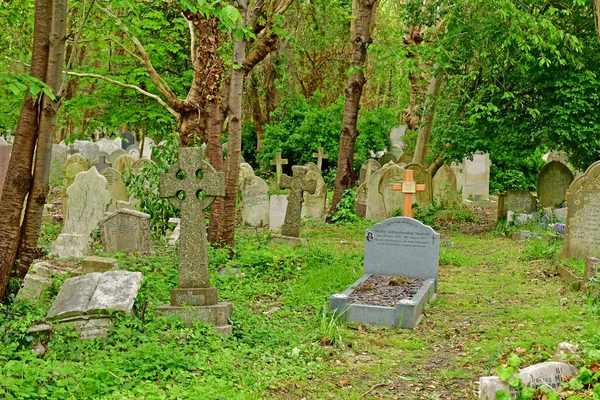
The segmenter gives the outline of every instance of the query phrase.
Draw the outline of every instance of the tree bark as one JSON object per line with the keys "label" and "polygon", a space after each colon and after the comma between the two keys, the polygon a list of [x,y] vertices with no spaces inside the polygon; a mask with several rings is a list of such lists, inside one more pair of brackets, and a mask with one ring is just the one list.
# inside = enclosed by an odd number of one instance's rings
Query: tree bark
{"label": "tree bark", "polygon": [[[209,102],[207,111],[208,115],[207,134],[208,138],[207,145],[207,156],[211,165],[218,171],[223,171],[224,166],[221,139],[222,127],[222,111],[217,97]],[[223,200],[221,197],[216,197],[212,204],[211,209],[210,221],[207,233],[207,238],[210,243],[217,244],[219,237],[219,222],[222,214]]]}
{"label": "tree bark", "polygon": [[599,41],[600,39],[600,0],[594,0],[593,2],[594,14],[595,24],[598,37]]}
{"label": "tree bark", "polygon": [[428,149],[428,147],[431,137],[431,132],[434,118],[437,99],[442,83],[442,77],[433,75],[431,78],[424,107],[421,127],[420,125],[415,151],[412,162],[424,165]]}
{"label": "tree bark", "polygon": [[[37,133],[39,106],[38,99],[33,98],[27,92],[22,106],[15,134],[15,138],[7,175],[0,202],[4,210],[0,215],[0,301],[5,301],[10,276],[15,265],[20,239],[20,224],[25,198],[30,188],[32,179],[31,171]],[[48,66],[48,59],[52,21],[52,0],[36,0],[34,15],[34,37],[30,75],[45,82]]]}
{"label": "tree bark", "polygon": [[[17,257],[20,261],[17,268],[11,276],[22,281],[27,273],[29,267],[38,254],[37,243],[42,221],[43,211],[49,189],[49,178],[51,167],[53,135],[57,114],[60,107],[60,89],[62,85],[62,72],[65,56],[66,28],[67,11],[66,0],[54,0],[52,28],[50,36],[50,46],[46,79],[46,83],[53,91],[56,97],[54,101],[46,95],[42,96],[42,105],[38,127],[38,137],[35,155],[35,164],[32,184],[29,193],[25,215],[21,230],[20,248]],[[10,293],[17,294],[20,285],[13,287]]]}
{"label": "tree bark", "polygon": [[376,4],[376,0],[360,0],[358,14],[356,21],[356,35],[352,39],[353,48],[350,67],[350,75],[348,81],[340,139],[339,154],[336,177],[334,184],[334,193],[330,215],[334,215],[337,210],[337,205],[341,199],[343,192],[355,183],[355,173],[352,165],[353,161],[355,142],[359,134],[356,126],[363,88],[366,81],[363,70],[367,54],[367,47],[371,42],[371,21]]}
{"label": "tree bark", "polygon": [[250,82],[248,86],[248,92],[252,109],[252,114],[253,118],[257,142],[256,150],[257,154],[261,149],[262,147],[263,131],[263,124],[264,120],[260,101],[260,97],[257,89],[258,81],[255,75],[252,75]]}

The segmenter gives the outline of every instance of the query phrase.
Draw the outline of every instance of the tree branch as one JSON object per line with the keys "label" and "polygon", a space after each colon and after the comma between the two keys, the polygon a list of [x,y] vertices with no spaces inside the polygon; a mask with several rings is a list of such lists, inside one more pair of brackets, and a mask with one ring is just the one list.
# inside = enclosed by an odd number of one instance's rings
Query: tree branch
{"label": "tree branch", "polygon": [[151,93],[135,85],[125,83],[117,81],[99,74],[85,73],[79,73],[68,71],[63,71],[68,75],[80,77],[84,77],[98,79],[126,88],[132,89],[137,91],[143,95],[156,100],[160,104],[171,114],[176,118],[179,118],[179,113],[172,108],[162,99],[158,96]]}
{"label": "tree branch", "polygon": [[186,17],[184,13],[182,11],[182,15],[188,24],[190,34],[190,38],[191,50],[190,49],[191,54],[191,58],[192,64],[194,63],[196,59],[195,48],[196,37],[193,22],[187,18]]}

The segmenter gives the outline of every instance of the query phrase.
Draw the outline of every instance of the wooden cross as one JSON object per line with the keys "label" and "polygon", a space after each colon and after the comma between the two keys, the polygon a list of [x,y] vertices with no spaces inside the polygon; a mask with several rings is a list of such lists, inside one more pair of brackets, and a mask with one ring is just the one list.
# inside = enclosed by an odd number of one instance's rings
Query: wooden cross
{"label": "wooden cross", "polygon": [[109,167],[113,167],[111,163],[106,161],[106,157],[104,156],[99,156],[99,160],[97,164],[95,166],[98,172],[99,172]]}
{"label": "wooden cross", "polygon": [[288,159],[282,159],[281,156],[281,152],[277,152],[276,155],[275,159],[271,160],[270,161],[270,165],[275,165],[276,167],[276,172],[278,181],[279,181],[282,175],[282,166],[288,164]]}
{"label": "wooden cross", "polygon": [[326,154],[324,153],[324,149],[323,147],[319,147],[319,149],[318,153],[312,153],[312,157],[315,158],[317,158],[317,167],[320,169],[322,169],[322,160],[324,159],[328,159],[328,154]]}
{"label": "wooden cross", "polygon": [[210,286],[207,250],[206,228],[204,214],[204,210],[211,205],[215,198],[225,196],[225,178],[223,172],[216,172],[213,167],[204,160],[204,152],[202,148],[180,148],[178,161],[172,165],[167,173],[160,175],[160,196],[167,199],[175,207],[181,210],[180,221],[181,234],[179,248],[179,288],[205,288]]}
{"label": "wooden cross", "polygon": [[292,166],[293,176],[282,175],[279,184],[281,189],[291,188],[284,222],[282,229],[282,234],[286,236],[299,237],[301,214],[303,200],[303,195],[304,191],[314,195],[316,188],[316,179],[306,180],[307,168],[302,166]]}
{"label": "wooden cross", "polygon": [[393,184],[392,189],[394,191],[401,191],[405,195],[403,216],[407,217],[412,217],[412,198],[415,193],[425,191],[426,187],[424,184],[416,184],[413,179],[413,170],[406,170],[406,181],[401,184]]}

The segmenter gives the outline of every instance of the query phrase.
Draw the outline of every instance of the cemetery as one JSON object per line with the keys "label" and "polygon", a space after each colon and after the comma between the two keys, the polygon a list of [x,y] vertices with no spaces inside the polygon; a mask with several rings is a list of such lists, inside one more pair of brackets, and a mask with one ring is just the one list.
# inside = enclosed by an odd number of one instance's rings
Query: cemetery
{"label": "cemetery", "polygon": [[367,0],[337,3],[301,2],[83,2],[39,0],[30,3],[8,2],[1,8],[0,83],[3,112],[0,125],[0,399],[246,399],[559,400],[600,399],[600,101],[597,95],[600,46],[600,3],[501,0],[492,7],[480,0],[384,3]]}

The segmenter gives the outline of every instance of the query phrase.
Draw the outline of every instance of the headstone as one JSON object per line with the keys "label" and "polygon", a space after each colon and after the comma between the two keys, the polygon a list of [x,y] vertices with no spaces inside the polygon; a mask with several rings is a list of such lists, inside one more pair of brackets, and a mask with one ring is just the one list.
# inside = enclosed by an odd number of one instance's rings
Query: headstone
{"label": "headstone", "polygon": [[272,231],[276,231],[280,229],[283,225],[285,220],[286,211],[288,206],[288,195],[270,195],[269,214],[269,229]]}
{"label": "headstone", "polygon": [[318,152],[314,153],[312,153],[312,157],[315,158],[317,158],[317,162],[316,164],[320,171],[321,169],[322,171],[322,165],[323,159],[328,159],[328,154],[326,154],[324,153],[324,149],[323,147],[319,147]]}
{"label": "headstone", "polygon": [[439,168],[432,180],[432,195],[435,197],[439,196],[443,199],[449,199],[455,195],[457,191],[457,182],[455,174],[453,170],[448,165],[444,165]]}
{"label": "headstone", "polygon": [[238,186],[241,186],[245,178],[249,177],[254,176],[254,171],[252,167],[249,164],[245,163],[241,163],[240,165],[238,182]]}
{"label": "headstone", "polygon": [[577,257],[584,257],[591,256],[600,258],[600,161],[597,161],[589,167],[583,175],[577,178],[572,182],[566,195],[568,207],[567,221],[564,241],[562,253],[566,258]]}
{"label": "headstone", "polygon": [[304,166],[305,167],[310,171],[317,172],[320,176],[322,172],[315,163],[311,162],[307,162]]}
{"label": "headstone", "polygon": [[383,214],[378,214],[376,220],[382,220],[391,217],[394,212],[404,208],[404,193],[393,190],[393,185],[403,183],[406,179],[406,170],[394,164],[388,167],[384,172],[379,183],[377,190],[382,195],[382,202]]}
{"label": "headstone", "polygon": [[120,148],[120,145],[111,140],[109,140],[105,138],[104,138],[95,143],[98,145],[99,149],[100,152],[104,152],[107,155],[109,155],[116,150]]}
{"label": "headstone", "polygon": [[108,184],[106,178],[99,174],[93,166],[90,170],[77,174],[73,183],[66,189],[67,206],[64,210],[64,223],[62,232],[53,245],[52,252],[62,258],[73,257],[80,257],[90,251],[88,243],[92,231],[97,228],[99,220],[103,219],[111,200],[111,196],[108,190]]}
{"label": "headstone", "polygon": [[562,151],[555,151],[549,152],[546,156],[545,160],[549,163],[553,161],[556,161],[566,165],[567,163],[567,156],[565,152],[561,150]]}
{"label": "headstone", "polygon": [[464,176],[463,165],[460,163],[453,162],[450,167],[453,171],[456,177],[457,192],[462,193],[463,186],[464,182]]}
{"label": "headstone", "polygon": [[108,159],[110,163],[114,164],[115,162],[120,156],[128,154],[126,152],[126,151],[120,148],[118,148],[118,149],[109,154]]}
{"label": "headstone", "polygon": [[197,319],[214,325],[214,329],[223,334],[230,334],[233,328],[229,323],[232,307],[231,303],[217,303],[217,289],[210,286],[205,219],[197,217],[204,215],[204,210],[209,207],[217,196],[221,197],[225,195],[225,178],[223,172],[216,172],[213,167],[204,160],[204,152],[202,148],[179,148],[179,160],[172,165],[167,174],[160,175],[160,196],[167,199],[175,207],[180,209],[181,235],[179,242],[179,267],[178,288],[171,289],[171,303],[159,308],[160,313],[180,315],[186,321]]}
{"label": "headstone", "polygon": [[489,154],[485,153],[475,153],[472,160],[464,157],[463,164],[464,179],[463,188],[463,199],[469,199],[470,196],[476,201],[485,200],[489,199],[489,183],[491,162],[490,164]]}
{"label": "headstone", "polygon": [[417,185],[424,185],[425,190],[421,191],[416,191],[414,203],[423,208],[427,207],[432,201],[432,179],[430,175],[428,170],[422,165],[417,163],[408,163],[404,168],[407,170],[412,170],[414,179]]}
{"label": "headstone", "polygon": [[97,163],[93,164],[96,168],[98,172],[100,172],[105,169],[113,166],[112,165],[111,163],[107,161],[106,157],[104,155],[100,155]]}
{"label": "headstone", "polygon": [[0,198],[1,200],[3,188],[9,165],[10,157],[11,153],[10,149],[11,149],[10,145],[6,144],[0,144]]}
{"label": "headstone", "polygon": [[403,125],[396,127],[391,130],[389,135],[392,145],[396,145],[402,148],[404,147],[403,138],[405,134],[407,126],[406,125]]}
{"label": "headstone", "polygon": [[314,180],[316,183],[316,189],[312,194],[307,191],[303,194],[304,200],[302,204],[301,215],[304,218],[316,221],[325,221],[325,211],[327,196],[327,186],[320,173],[313,171],[308,171],[305,179],[309,181]]}
{"label": "headstone", "polygon": [[367,182],[360,184],[357,190],[355,196],[355,208],[357,215],[361,218],[365,218],[366,216],[367,203],[368,199],[367,186]]}
{"label": "headstone", "polygon": [[74,146],[83,157],[89,162],[97,158],[100,151],[99,147],[96,143],[89,141],[75,140]]}
{"label": "headstone", "polygon": [[152,150],[154,146],[155,148],[155,143],[151,138],[145,137],[144,140],[142,148],[142,154],[140,154],[140,158],[151,159],[152,159]]}
{"label": "headstone", "polygon": [[534,213],[537,209],[537,199],[530,192],[522,190],[509,190],[499,195],[498,201],[498,211],[497,218],[507,218],[508,211],[527,214]]}
{"label": "headstone", "polygon": [[150,215],[138,211],[127,209],[118,209],[99,222],[104,250],[107,253],[121,252],[126,254],[133,253],[139,253],[146,254],[150,253],[152,245],[150,234]]}
{"label": "headstone", "polygon": [[108,184],[108,190],[112,199],[112,200],[107,209],[107,211],[112,212],[116,210],[118,201],[128,201],[129,199],[127,192],[127,189],[123,181],[121,174],[114,168],[109,167],[104,169],[99,173],[104,177],[105,177]]}
{"label": "headstone", "polygon": [[281,152],[277,152],[275,157],[276,158],[272,160],[271,159],[270,164],[276,166],[276,172],[278,182],[283,173],[283,165],[287,165],[288,164],[288,160],[286,159],[282,159],[281,154]]}
{"label": "headstone", "polygon": [[393,165],[393,163],[384,165],[378,170],[372,174],[367,183],[367,196],[366,219],[377,221],[380,221],[386,219],[386,209],[384,204],[383,195],[379,191],[381,180],[385,172]]}
{"label": "headstone", "polygon": [[140,159],[140,150],[138,145],[136,144],[131,144],[126,150],[128,154],[129,155],[133,157],[136,160]]}
{"label": "headstone", "polygon": [[380,163],[376,160],[372,158],[365,161],[361,167],[359,174],[359,180],[360,184],[362,184],[368,181],[369,177],[376,171],[381,168],[381,167]]}
{"label": "headstone", "polygon": [[390,153],[394,156],[396,160],[400,160],[403,154],[403,151],[401,147],[397,145],[392,145],[391,150],[390,148]]}
{"label": "headstone", "polygon": [[[545,362],[530,366],[519,371],[518,376],[521,380],[524,386],[533,388],[543,386],[553,389],[558,389],[561,385],[564,379],[578,375],[578,371],[573,365],[562,362]],[[485,377],[481,377],[479,383],[479,400],[496,400],[497,396],[497,391],[501,390],[510,396],[511,399],[516,399],[520,393],[520,390],[512,389],[508,382],[502,380],[497,376],[489,376]]]}
{"label": "headstone", "polygon": [[241,210],[242,218],[245,224],[252,226],[262,226],[269,223],[269,186],[264,180],[256,176],[248,176],[241,184],[242,197]]}
{"label": "headstone", "polygon": [[[63,178],[63,172],[62,168],[67,158],[67,152],[64,147],[59,145],[53,144],[52,149],[52,154],[51,167],[50,178],[51,182],[54,181],[58,181]],[[0,164],[2,157],[0,154]]]}
{"label": "headstone", "polygon": [[[411,329],[415,327],[421,318],[424,305],[435,299],[437,293],[440,235],[431,228],[414,219],[406,217],[395,217],[377,224],[365,231],[364,254],[364,276],[343,293],[331,296],[330,301],[330,309],[337,311],[343,320],[377,325],[398,326]],[[422,279],[423,284],[410,300],[401,300],[390,306],[378,306],[366,304],[358,304],[351,302],[353,290],[372,276],[386,276]]]}
{"label": "headstone", "polygon": [[175,245],[179,239],[180,235],[180,218],[170,218],[168,221],[169,224],[176,224],[176,227],[174,228],[168,241],[169,245]]}
{"label": "headstone", "polygon": [[290,237],[299,238],[301,217],[302,204],[304,200],[303,194],[307,192],[314,195],[316,188],[316,180],[310,180],[306,177],[308,170],[302,166],[292,166],[293,176],[282,175],[279,184],[281,189],[291,189],[288,199],[288,204],[284,224],[282,228],[282,235]]}
{"label": "headstone", "polygon": [[45,288],[52,284],[52,279],[65,274],[63,270],[58,269],[47,262],[39,262],[31,265],[24,279],[23,284],[17,295],[17,299],[21,299],[25,298],[32,299],[38,299],[42,294]]}
{"label": "headstone", "polygon": [[65,163],[63,167],[64,174],[65,178],[65,186],[66,188],[78,173],[87,171],[89,168],[87,161],[79,154],[75,153],[75,154],[68,158]]}
{"label": "headstone", "polygon": [[378,161],[382,166],[388,164],[389,162],[396,163],[398,162],[398,159],[390,152],[386,152],[380,157]]}
{"label": "headstone", "polygon": [[563,203],[566,198],[566,193],[574,178],[572,173],[567,166],[557,161],[551,161],[543,167],[538,176],[537,183],[537,194],[542,207],[555,207]]}
{"label": "headstone", "polygon": [[118,171],[122,174],[127,168],[131,168],[136,161],[133,157],[128,154],[124,154],[117,158],[115,162],[113,163],[112,167]]}
{"label": "headstone", "polygon": [[138,160],[132,165],[131,170],[133,174],[137,174],[141,173],[144,168],[149,165],[155,165],[155,163],[151,160],[143,158],[142,158]]}
{"label": "headstone", "polygon": [[121,146],[122,149],[127,151],[127,149],[135,143],[135,138],[133,134],[131,132],[127,131],[127,132],[122,133]]}

